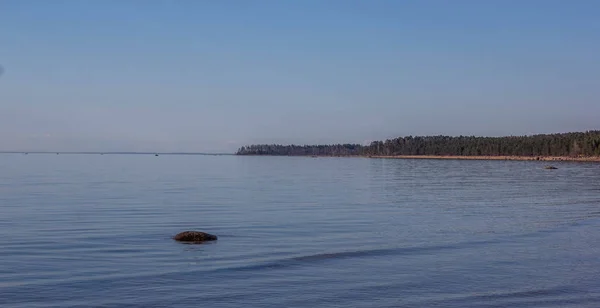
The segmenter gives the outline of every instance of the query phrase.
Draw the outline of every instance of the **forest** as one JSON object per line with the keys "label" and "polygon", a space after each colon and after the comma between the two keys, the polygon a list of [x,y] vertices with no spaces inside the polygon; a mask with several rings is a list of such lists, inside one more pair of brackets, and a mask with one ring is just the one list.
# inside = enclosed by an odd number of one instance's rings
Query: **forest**
{"label": "forest", "polygon": [[543,134],[523,136],[489,137],[463,136],[414,136],[400,137],[383,141],[374,141],[370,145],[350,144],[316,145],[283,145],[273,144],[251,145],[242,147],[237,151],[236,155],[265,155],[288,156],[388,156],[411,155],[440,155],[463,156],[546,156],[567,157],[600,156],[600,131],[588,131],[554,134]]}

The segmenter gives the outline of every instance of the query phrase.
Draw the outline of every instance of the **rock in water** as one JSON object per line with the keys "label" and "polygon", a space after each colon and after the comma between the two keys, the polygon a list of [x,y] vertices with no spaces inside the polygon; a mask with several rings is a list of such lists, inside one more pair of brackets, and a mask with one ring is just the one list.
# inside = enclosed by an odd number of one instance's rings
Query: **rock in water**
{"label": "rock in water", "polygon": [[180,242],[193,243],[201,243],[207,241],[212,241],[217,240],[217,236],[210,234],[202,232],[196,231],[184,231],[174,236],[173,239]]}

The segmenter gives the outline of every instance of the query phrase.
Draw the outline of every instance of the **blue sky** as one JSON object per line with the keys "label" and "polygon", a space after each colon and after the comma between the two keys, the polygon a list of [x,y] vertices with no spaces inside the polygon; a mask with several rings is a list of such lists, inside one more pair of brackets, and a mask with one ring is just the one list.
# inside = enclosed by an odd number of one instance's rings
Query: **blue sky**
{"label": "blue sky", "polygon": [[363,142],[407,135],[501,135],[561,132],[600,129],[600,1],[441,1],[262,0],[252,1],[123,1],[111,0],[83,1],[4,0],[0,2],[0,64],[5,68],[0,80],[0,150],[99,151],[183,151],[230,152],[247,143],[312,143]]}

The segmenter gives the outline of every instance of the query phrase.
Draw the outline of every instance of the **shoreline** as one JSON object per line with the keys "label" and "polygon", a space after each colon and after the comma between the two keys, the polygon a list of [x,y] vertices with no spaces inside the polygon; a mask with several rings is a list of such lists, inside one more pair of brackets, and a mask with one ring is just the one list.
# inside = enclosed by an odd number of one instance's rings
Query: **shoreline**
{"label": "shoreline", "polygon": [[297,157],[320,158],[359,158],[382,159],[427,159],[450,160],[493,160],[516,161],[564,162],[600,162],[600,156],[577,157],[559,156],[469,156],[447,155],[388,155],[390,156],[382,155],[275,155],[263,154],[257,155],[247,154],[243,155],[235,154],[241,156],[260,156],[283,157]]}
{"label": "shoreline", "polygon": [[580,157],[567,157],[545,156],[465,156],[443,155],[393,155],[389,156],[373,155],[371,156],[365,156],[369,158],[392,159],[437,159],[460,160],[502,160],[525,161],[546,161],[579,162],[600,162],[600,156]]}

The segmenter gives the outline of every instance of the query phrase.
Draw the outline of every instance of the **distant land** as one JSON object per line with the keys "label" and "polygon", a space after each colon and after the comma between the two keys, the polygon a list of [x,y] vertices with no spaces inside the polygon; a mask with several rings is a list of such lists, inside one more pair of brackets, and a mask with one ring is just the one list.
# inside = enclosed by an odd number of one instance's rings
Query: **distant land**
{"label": "distant land", "polygon": [[291,145],[263,144],[244,146],[237,151],[236,155],[306,156],[350,156],[380,158],[421,158],[444,159],[491,159],[514,160],[533,160],[600,161],[600,131],[586,131],[555,134],[541,134],[524,136],[487,137],[465,136],[416,136],[400,137],[383,141],[375,141],[366,146],[358,144],[308,145]]}

